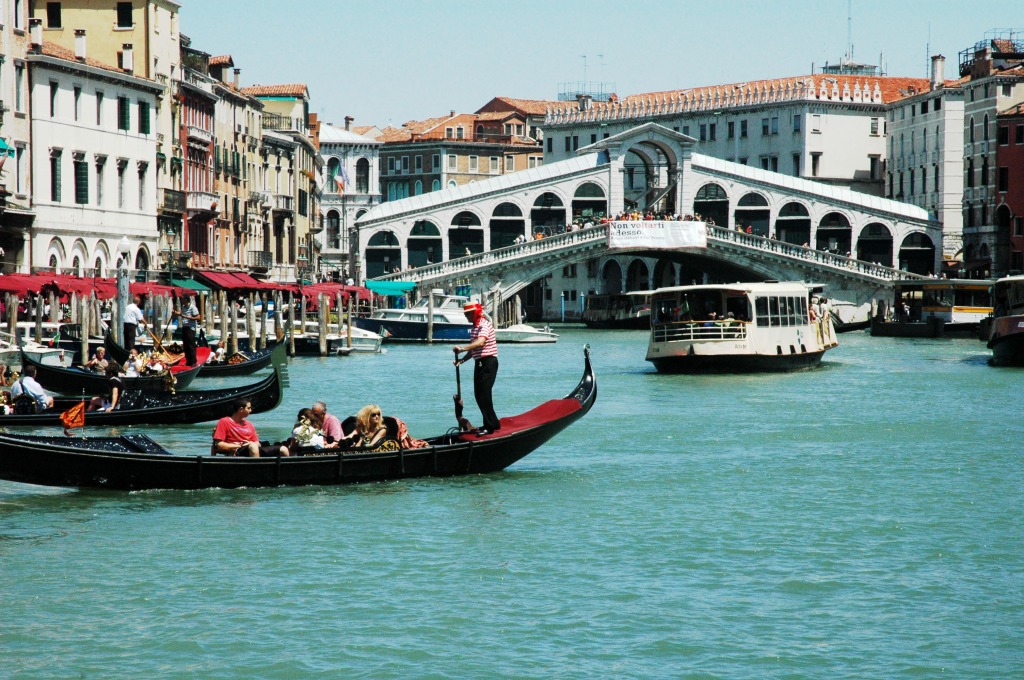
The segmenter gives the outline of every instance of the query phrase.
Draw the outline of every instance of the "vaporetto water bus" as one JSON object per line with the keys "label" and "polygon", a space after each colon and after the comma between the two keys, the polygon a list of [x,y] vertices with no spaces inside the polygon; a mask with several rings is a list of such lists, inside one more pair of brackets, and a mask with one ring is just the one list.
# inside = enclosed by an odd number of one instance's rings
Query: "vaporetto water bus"
{"label": "vaporetto water bus", "polygon": [[838,345],[830,313],[811,301],[812,287],[802,282],[771,282],[701,285],[661,288],[652,293],[651,331],[646,359],[661,373],[792,371],[817,366],[826,351]]}

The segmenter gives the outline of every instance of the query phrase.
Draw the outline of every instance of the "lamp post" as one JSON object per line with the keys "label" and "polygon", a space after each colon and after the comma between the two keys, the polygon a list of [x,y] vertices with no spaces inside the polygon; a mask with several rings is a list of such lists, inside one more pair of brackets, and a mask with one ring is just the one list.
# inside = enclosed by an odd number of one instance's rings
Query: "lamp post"
{"label": "lamp post", "polygon": [[123,333],[123,321],[129,301],[128,259],[131,249],[131,245],[126,236],[122,238],[118,244],[119,258],[117,262],[117,273],[116,277],[117,289],[117,320],[113,325],[114,336],[119,344],[123,344],[124,340]]}

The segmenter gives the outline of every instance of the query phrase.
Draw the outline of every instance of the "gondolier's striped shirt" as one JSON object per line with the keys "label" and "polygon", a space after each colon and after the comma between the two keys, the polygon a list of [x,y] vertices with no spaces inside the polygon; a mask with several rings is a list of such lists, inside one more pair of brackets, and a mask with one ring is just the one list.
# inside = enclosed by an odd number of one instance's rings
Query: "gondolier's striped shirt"
{"label": "gondolier's striped shirt", "polygon": [[493,325],[486,317],[482,317],[479,323],[472,328],[470,332],[470,341],[472,342],[483,336],[486,340],[484,347],[472,350],[471,354],[474,359],[478,359],[486,357],[497,356],[498,350],[495,331]]}

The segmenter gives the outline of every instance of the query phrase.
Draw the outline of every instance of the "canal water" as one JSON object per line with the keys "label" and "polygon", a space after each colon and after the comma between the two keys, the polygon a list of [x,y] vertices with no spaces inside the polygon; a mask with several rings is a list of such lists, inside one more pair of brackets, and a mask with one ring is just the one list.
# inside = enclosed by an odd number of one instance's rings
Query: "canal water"
{"label": "canal water", "polygon": [[[0,482],[0,677],[364,677],[368,678],[607,677],[639,678],[928,677],[1019,677],[1024,670],[1024,467],[1021,463],[1023,372],[987,366],[988,352],[980,342],[884,339],[847,333],[818,370],[786,375],[660,376],[644,360],[646,334],[565,329],[554,346],[502,346],[495,398],[501,416],[568,393],[583,372],[582,345],[590,343],[599,386],[598,403],[587,417],[504,473],[466,478],[417,480],[327,488],[118,493],[47,489]],[[342,416],[371,401],[407,421],[413,436],[434,434],[453,425],[454,371],[448,346],[391,346],[384,355],[293,359],[285,405],[253,419],[265,439],[284,437],[298,409],[321,397]],[[153,436],[184,454],[206,451],[213,425],[152,428]],[[479,422],[468,374],[463,383],[470,418]]]}

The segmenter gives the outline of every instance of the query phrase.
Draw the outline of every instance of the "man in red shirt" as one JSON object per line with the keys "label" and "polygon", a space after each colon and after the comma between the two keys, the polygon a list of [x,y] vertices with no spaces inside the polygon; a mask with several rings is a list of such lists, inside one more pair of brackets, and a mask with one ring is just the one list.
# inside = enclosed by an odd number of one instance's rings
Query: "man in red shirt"
{"label": "man in red shirt", "polygon": [[246,398],[237,398],[233,404],[234,411],[232,415],[221,418],[218,422],[213,434],[213,454],[220,453],[225,455],[254,457],[279,455],[288,457],[289,451],[286,446],[274,444],[262,447],[254,425],[246,419],[252,410],[250,400]]}
{"label": "man in red shirt", "polygon": [[478,303],[467,303],[464,307],[464,312],[473,325],[470,334],[470,343],[464,346],[455,346],[456,362],[459,363],[458,352],[466,352],[475,360],[474,379],[474,395],[483,418],[483,426],[475,432],[479,435],[487,435],[501,428],[500,422],[493,409],[492,391],[498,369],[498,351],[495,332],[492,323],[483,314],[482,306]]}

